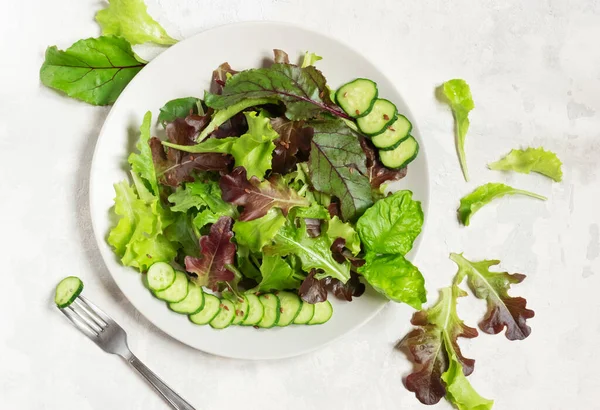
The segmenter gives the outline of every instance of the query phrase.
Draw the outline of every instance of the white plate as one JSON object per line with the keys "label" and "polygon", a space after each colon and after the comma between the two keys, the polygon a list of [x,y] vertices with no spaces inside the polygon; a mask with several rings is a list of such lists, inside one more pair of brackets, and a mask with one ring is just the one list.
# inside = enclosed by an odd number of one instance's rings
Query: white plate
{"label": "white plate", "polygon": [[[137,138],[137,130],[146,111],[151,110],[155,121],[161,106],[169,100],[180,97],[199,96],[208,88],[212,70],[227,60],[237,70],[261,66],[264,60],[272,58],[272,48],[284,49],[293,59],[308,50],[324,57],[317,64],[333,88],[357,77],[370,78],[378,83],[381,96],[389,99],[416,124],[405,103],[394,87],[372,63],[350,48],[323,35],[289,25],[262,22],[230,25],[206,31],[173,46],[156,58],[136,76],[123,92],[109,114],[98,139],[91,170],[90,187],[91,216],[95,234],[103,258],[117,285],[136,308],[149,320],[166,333],[186,344],[209,353],[232,358],[265,359],[289,357],[313,350],[361,326],[381,310],[387,301],[372,290],[349,304],[332,299],[335,314],[327,324],[318,326],[294,326],[264,330],[244,327],[233,327],[218,331],[206,326],[195,326],[184,316],[171,311],[142,285],[141,278],[133,269],[121,266],[105,239],[111,227],[110,209],[114,198],[113,183],[128,178],[126,159]],[[426,212],[428,201],[428,176],[423,143],[417,160],[410,165],[407,177],[398,183],[397,187],[411,189],[417,199],[421,200]],[[412,131],[421,143],[416,126]]]}

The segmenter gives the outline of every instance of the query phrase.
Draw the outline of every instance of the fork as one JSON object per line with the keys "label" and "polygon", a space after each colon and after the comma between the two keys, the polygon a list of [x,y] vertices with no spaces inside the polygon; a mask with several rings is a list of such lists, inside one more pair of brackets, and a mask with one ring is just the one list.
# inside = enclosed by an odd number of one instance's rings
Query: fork
{"label": "fork", "polygon": [[120,356],[143,376],[174,410],[196,410],[188,403],[166,384],[137,358],[130,350],[127,343],[127,336],[123,328],[98,307],[80,294],[70,306],[60,309],[74,326],[106,352]]}

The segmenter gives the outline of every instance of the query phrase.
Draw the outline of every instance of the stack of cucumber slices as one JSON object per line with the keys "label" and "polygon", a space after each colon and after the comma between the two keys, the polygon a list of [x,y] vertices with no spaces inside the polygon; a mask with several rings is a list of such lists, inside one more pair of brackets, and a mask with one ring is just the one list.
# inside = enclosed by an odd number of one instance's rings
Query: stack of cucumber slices
{"label": "stack of cucumber slices", "polygon": [[159,262],[152,265],[148,271],[147,276],[148,285],[154,296],[166,302],[172,311],[182,314],[186,314],[193,323],[200,325],[209,324],[212,328],[221,329],[234,325],[251,326],[262,328],[282,327],[294,324],[306,324],[310,325],[323,324],[331,318],[333,311],[330,301],[314,304],[305,303],[294,293],[282,291],[274,293],[265,293],[259,294],[247,293],[236,296],[231,293],[223,294],[220,298],[215,295],[204,292],[203,288],[190,281],[185,272],[175,270],[170,264]]}
{"label": "stack of cucumber slices", "polygon": [[419,150],[419,146],[415,138],[410,134],[412,130],[412,124],[406,117],[398,113],[396,106],[391,102],[385,99],[378,98],[379,93],[375,82],[367,79],[359,78],[340,87],[335,94],[338,105],[350,116],[355,119],[359,130],[372,141],[373,145],[379,149],[379,157],[384,166],[394,169],[403,168],[415,159]]}

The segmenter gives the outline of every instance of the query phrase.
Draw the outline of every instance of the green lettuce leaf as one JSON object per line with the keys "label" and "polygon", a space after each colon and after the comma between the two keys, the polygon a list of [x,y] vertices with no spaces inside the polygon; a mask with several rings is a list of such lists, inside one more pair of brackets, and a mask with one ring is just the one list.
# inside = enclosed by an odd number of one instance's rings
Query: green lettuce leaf
{"label": "green lettuce leaf", "polygon": [[525,150],[519,149],[513,149],[510,153],[500,160],[489,164],[488,167],[493,170],[510,171],[514,171],[527,174],[531,172],[536,172],[546,176],[557,182],[561,181],[563,176],[562,169],[562,163],[556,154],[550,151],[546,151],[541,148],[529,148]]}
{"label": "green lettuce leaf", "polygon": [[197,180],[190,183],[186,183],[184,188],[179,188],[167,198],[173,204],[170,211],[179,212],[186,212],[191,209],[201,210],[207,208],[214,213],[221,216],[237,217],[237,210],[230,204],[221,199],[221,190],[217,181],[208,180],[204,181]]}
{"label": "green lettuce leaf", "polygon": [[114,102],[128,83],[147,64],[142,60],[138,59],[133,52],[130,44],[124,39],[111,36],[103,36],[103,37],[80,40],[64,51],[58,50],[56,46],[49,47],[46,51],[45,60],[40,70],[40,80],[46,86],[64,92],[69,96],[96,105],[108,105]]}
{"label": "green lettuce leaf", "polygon": [[543,196],[527,191],[514,188],[501,183],[487,183],[487,184],[480,186],[460,200],[460,205],[458,209],[458,216],[459,220],[463,225],[468,226],[470,222],[470,217],[481,208],[496,198],[500,198],[506,195],[523,195],[533,197],[545,201],[547,198]]}
{"label": "green lettuce leaf", "polygon": [[185,97],[172,100],[168,102],[162,107],[160,108],[160,112],[158,118],[158,122],[164,125],[169,122],[173,121],[177,118],[186,118],[190,113],[204,115],[204,112],[202,106],[202,100],[195,97]]}
{"label": "green lettuce leaf", "polygon": [[296,289],[299,287],[300,283],[304,276],[299,276],[290,266],[285,260],[278,256],[265,256],[260,267],[260,272],[262,276],[262,279],[258,286],[248,292],[266,292],[279,290]]}
{"label": "green lettuce leaf", "polygon": [[[345,246],[356,256],[361,250],[361,244],[359,236],[352,225],[348,223],[345,223],[335,216],[328,221],[328,227],[326,233],[332,240],[339,238],[345,239]],[[315,204],[321,209],[326,210],[321,205]]]}
{"label": "green lettuce leaf", "polygon": [[448,352],[449,364],[448,370],[442,374],[441,378],[444,382],[446,386],[446,399],[451,403],[459,410],[491,410],[493,406],[493,400],[489,400],[484,398],[478,394],[467,379],[464,373],[463,368],[454,351]]}
{"label": "green lettuce leaf", "polygon": [[472,97],[469,85],[462,79],[452,79],[443,84],[443,92],[449,103],[456,122],[457,148],[461,167],[465,180],[469,182],[469,177],[464,146],[466,136],[470,124],[468,116],[469,112],[475,107]]}
{"label": "green lettuce leaf", "polygon": [[320,269],[324,271],[315,275],[315,279],[322,279],[326,277],[331,277],[346,283],[350,277],[350,265],[347,261],[342,264],[338,263],[334,258],[330,249],[333,241],[325,235],[314,238],[308,236],[305,225],[302,223],[297,227],[288,222],[279,230],[274,239],[274,245],[267,246],[263,248],[263,252],[267,255],[273,255],[286,256],[292,254],[297,256],[300,260],[302,264],[302,268],[307,272],[313,269]]}
{"label": "green lettuce leaf", "polygon": [[187,255],[194,256],[198,256],[199,254],[198,244],[199,236],[190,216],[186,213],[177,213],[174,222],[165,229],[165,235],[168,240],[173,243],[178,243],[185,253]]}
{"label": "green lettuce leaf", "polygon": [[140,44],[147,42],[152,42],[163,45],[171,45],[177,43],[177,40],[169,36],[161,25],[152,18],[148,13],[144,0],[108,0],[109,4],[107,8],[99,11],[96,15],[96,20],[102,29],[102,35],[115,35],[123,38],[133,45]]}
{"label": "green lettuce leaf", "polygon": [[358,270],[373,288],[395,302],[403,302],[416,309],[421,309],[422,303],[426,302],[426,292],[424,284],[424,279],[420,271],[400,254],[392,255],[378,255],[373,252],[367,252],[365,258],[366,262],[363,266],[358,268]]}
{"label": "green lettuce leaf", "polygon": [[412,191],[402,190],[378,201],[370,208],[364,214],[357,222],[356,229],[366,250],[376,253],[389,254],[406,254],[411,250],[415,239],[420,234],[424,218],[420,202],[412,200]]}
{"label": "green lettuce leaf", "polygon": [[201,230],[205,226],[209,224],[213,224],[218,221],[219,215],[215,213],[209,209],[205,209],[200,212],[195,216],[193,220],[193,224],[197,230]]}
{"label": "green lettuce leaf", "polygon": [[128,158],[132,171],[138,174],[148,184],[152,194],[159,197],[158,181],[154,166],[151,149],[149,143],[151,136],[151,121],[152,115],[149,110],[145,115],[141,126],[140,127],[140,137],[136,145],[136,147],[139,153],[131,153]]}
{"label": "green lettuce leaf", "polygon": [[322,57],[314,53],[310,52],[307,51],[304,56],[303,61],[301,67],[304,68],[311,66],[312,66],[318,61],[322,60]]}
{"label": "green lettuce leaf", "polygon": [[271,208],[265,216],[249,221],[236,221],[233,227],[234,237],[237,243],[248,248],[254,252],[260,252],[264,246],[271,243],[279,230],[286,223],[286,218],[282,215],[281,211],[275,208]]}
{"label": "green lettuce leaf", "polygon": [[366,156],[360,145],[359,134],[347,127],[342,121],[336,120],[315,121],[310,124],[314,130],[308,166],[311,182],[316,190],[339,197],[342,217],[346,221],[353,221],[363,213],[373,202],[371,196],[371,186],[367,175]]}
{"label": "green lettuce leaf", "polygon": [[204,96],[206,105],[216,110],[224,110],[247,99],[266,98],[275,99],[284,103],[287,107],[286,117],[291,120],[301,120],[313,118],[324,111],[339,117],[350,119],[350,117],[334,104],[330,97],[326,85],[326,80],[320,71],[312,66],[303,68],[288,64],[274,64],[268,68],[253,69],[240,72],[228,80],[221,95],[208,93]]}

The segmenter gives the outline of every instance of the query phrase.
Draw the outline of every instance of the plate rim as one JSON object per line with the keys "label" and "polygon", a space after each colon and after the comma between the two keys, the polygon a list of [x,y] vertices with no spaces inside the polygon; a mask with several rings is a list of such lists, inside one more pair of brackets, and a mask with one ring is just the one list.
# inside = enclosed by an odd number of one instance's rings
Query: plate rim
{"label": "plate rim", "polygon": [[[110,109],[97,136],[89,170],[88,201],[91,223],[95,240],[104,265],[109,273],[111,278],[127,301],[153,326],[165,334],[183,344],[201,352],[219,357],[241,360],[255,361],[260,360],[276,360],[300,356],[315,351],[355,332],[373,319],[391,301],[382,299],[381,304],[362,320],[356,323],[346,331],[337,335],[322,343],[303,349],[299,349],[292,354],[280,354],[267,357],[253,357],[230,355],[225,355],[208,348],[200,348],[190,344],[181,338],[160,326],[152,318],[147,316],[134,300],[128,297],[121,284],[106,262],[107,258],[114,257],[112,253],[108,255],[103,245],[106,240],[105,235],[96,225],[95,213],[96,207],[94,203],[95,167],[101,138],[109,121],[118,110],[122,101],[121,97],[129,87],[133,86],[140,77],[136,75],[126,86]],[[251,20],[253,21],[235,22],[222,24],[208,28],[182,40],[168,48],[152,59],[140,72],[151,66],[158,59],[170,54],[182,43],[193,38],[204,35],[208,32],[227,29],[234,27],[255,26],[266,26],[290,28],[327,38],[331,41],[337,43],[365,59],[375,70],[380,72],[390,83],[397,94],[401,96],[405,103],[407,115],[412,118],[413,128],[418,136],[420,145],[425,146],[418,124],[404,97],[398,90],[394,82],[390,80],[386,72],[378,67],[368,59],[352,45],[321,31],[288,22],[268,20]],[[411,250],[411,259],[414,260],[418,255],[426,230],[431,199],[431,186],[429,164],[426,151],[422,146],[419,153],[423,158],[425,173],[425,186],[420,200],[424,215],[424,219],[422,229]]]}

